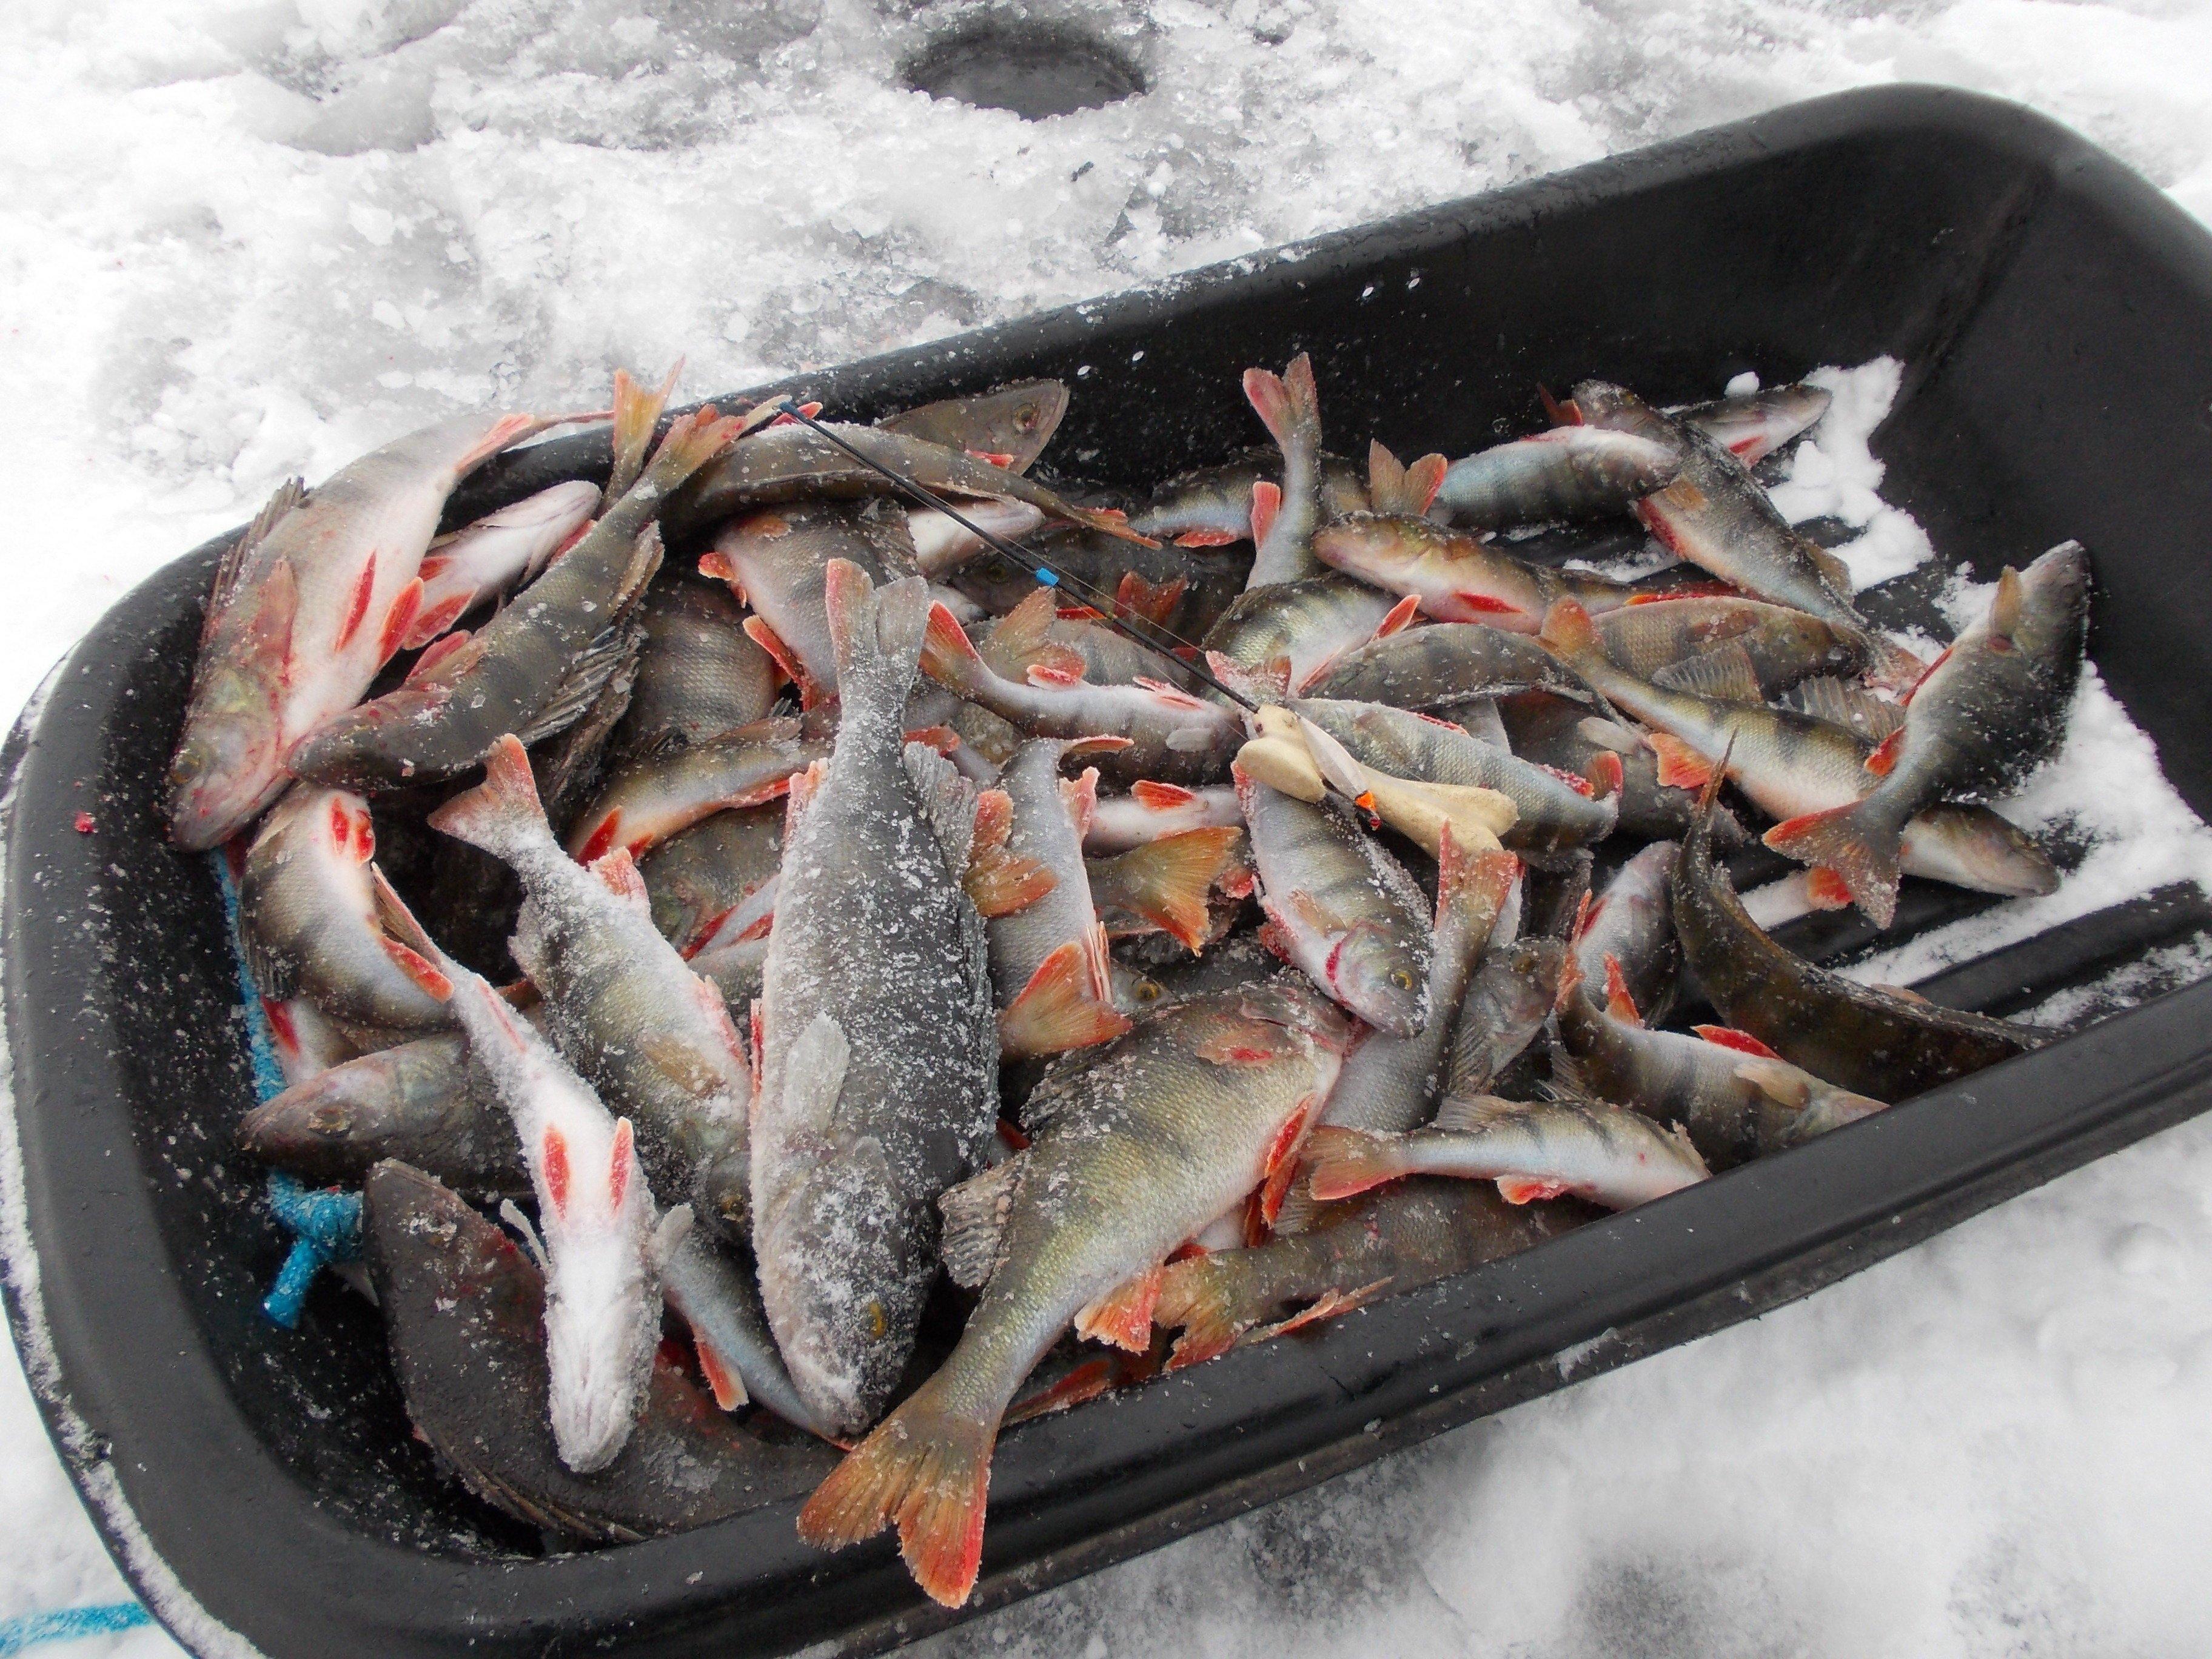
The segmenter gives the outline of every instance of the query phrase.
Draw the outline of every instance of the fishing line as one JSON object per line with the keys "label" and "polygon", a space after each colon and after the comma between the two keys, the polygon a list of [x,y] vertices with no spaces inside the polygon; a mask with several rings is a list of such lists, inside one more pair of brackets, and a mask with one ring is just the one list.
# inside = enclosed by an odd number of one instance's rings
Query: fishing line
{"label": "fishing line", "polygon": [[[1170,643],[1170,650],[1162,652],[1158,640],[1146,638],[1116,607],[1114,601],[1081,580],[1055,570],[1029,556],[1016,544],[975,523],[933,490],[853,446],[805,410],[787,393],[777,398],[785,414],[897,486],[921,504],[946,515],[1004,558],[1046,587],[1071,590],[1109,626],[1210,686],[1249,712],[1258,713],[1259,705],[1248,695],[1224,683],[1202,665],[1202,650],[1161,624],[1146,617],[1144,624]],[[1192,652],[1190,659],[1172,653],[1178,649]]]}

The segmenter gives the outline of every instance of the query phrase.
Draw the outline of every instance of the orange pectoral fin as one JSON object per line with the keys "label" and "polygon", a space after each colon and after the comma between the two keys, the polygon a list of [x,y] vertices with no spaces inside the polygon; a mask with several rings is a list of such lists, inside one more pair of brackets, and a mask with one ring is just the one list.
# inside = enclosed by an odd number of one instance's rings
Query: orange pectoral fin
{"label": "orange pectoral fin", "polygon": [[1565,1182],[1507,1176],[1498,1178],[1496,1184],[1501,1197],[1507,1202],[1516,1206],[1560,1197],[1569,1190]]}
{"label": "orange pectoral fin", "polygon": [[1150,1348],[1152,1318],[1164,1273],[1164,1264],[1157,1264],[1097,1299],[1078,1313],[1074,1323],[1077,1334],[1083,1338],[1103,1341],[1132,1352],[1143,1352]]}
{"label": "orange pectoral fin", "polygon": [[1714,775],[1713,764],[1704,756],[1672,734],[1654,732],[1646,739],[1657,757],[1657,781],[1661,786],[1700,791]]}

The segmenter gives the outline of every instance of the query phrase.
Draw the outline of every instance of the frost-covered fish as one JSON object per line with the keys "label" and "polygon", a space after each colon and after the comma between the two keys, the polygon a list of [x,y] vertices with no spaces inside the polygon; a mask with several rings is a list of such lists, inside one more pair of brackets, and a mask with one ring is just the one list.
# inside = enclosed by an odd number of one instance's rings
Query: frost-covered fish
{"label": "frost-covered fish", "polygon": [[1742,464],[1703,430],[1660,413],[1623,388],[1592,380],[1577,385],[1567,414],[1579,423],[1636,434],[1676,445],[1683,461],[1674,483],[1638,502],[1635,512],[1656,539],[1675,554],[1758,598],[1802,611],[1828,623],[1863,654],[1877,673],[1893,683],[1910,684],[1920,670],[1918,659],[1881,635],[1852,603],[1850,575],[1842,562],[1790,527]]}
{"label": "frost-covered fish", "polygon": [[641,1155],[658,1189],[672,1202],[691,1201],[702,1218],[726,1229],[741,1229],[747,1196],[746,1133],[752,1097],[750,1065],[718,989],[694,974],[653,925],[647,890],[627,850],[618,848],[586,867],[566,854],[544,817],[523,747],[511,735],[493,749],[483,784],[456,796],[429,815],[430,826],[493,854],[516,872],[527,895],[511,945],[515,959],[546,1000],[549,1031],[563,1056],[641,1131]]}
{"label": "frost-covered fish", "polygon": [[1316,532],[1312,546],[1319,562],[1395,593],[1414,598],[1424,614],[1441,621],[1480,623],[1510,631],[1534,633],[1553,602],[1571,597],[1595,613],[1629,605],[1642,590],[1603,578],[1532,564],[1474,535],[1408,516],[1358,513],[1336,520]]}
{"label": "frost-covered fish", "polygon": [[1281,953],[1338,1001],[1372,1025],[1401,1036],[1415,1036],[1426,1024],[1431,949],[1430,905],[1420,890],[1392,854],[1333,799],[1312,805],[1267,786],[1236,768],[1233,772],[1249,835],[1261,903],[1269,920],[1267,936]]}
{"label": "frost-covered fish", "polygon": [[967,1599],[979,1566],[991,1452],[1005,1412],[1033,1367],[1067,1327],[1129,1350],[1147,1347],[1165,1257],[1256,1186],[1279,1190],[1290,1174],[1300,1136],[1333,1082],[1348,1032],[1344,1018],[1312,989],[1287,980],[1164,1008],[1084,1065],[1054,1075],[1032,1094],[1024,1116],[1032,1145],[945,1196],[946,1267],[957,1282],[982,1290],[953,1354],[824,1481],[800,1512],[799,1534],[819,1547],[839,1548],[897,1522],[903,1556],[924,1591],[948,1607]]}
{"label": "frost-covered fish", "polygon": [[1310,544],[1322,517],[1320,489],[1321,428],[1316,389],[1310,356],[1300,352],[1280,376],[1263,368],[1247,369],[1243,380],[1244,393],[1282,454],[1281,482],[1255,483],[1250,501],[1252,532],[1255,550],[1247,590],[1319,574]]}
{"label": "frost-covered fish", "polygon": [[1726,1023],[1756,1037],[1788,1060],[1837,1085],[1877,1099],[1899,1102],[2038,1047],[2046,1036],[2033,1028],[1945,1008],[1857,983],[1804,961],[1771,939],[1747,914],[1702,825],[1693,825],[1675,866],[1670,905],[1688,966]]}
{"label": "frost-covered fish", "polygon": [[812,1407],[841,1432],[858,1432],[881,1412],[907,1363],[923,1297],[937,1268],[936,1197],[978,1166],[996,1121],[998,1036],[983,922],[961,886],[975,835],[975,793],[939,756],[902,739],[901,723],[928,619],[924,584],[914,577],[878,591],[856,565],[836,560],[828,568],[828,612],[836,647],[842,713],[834,755],[793,781],[779,901],[756,1025],[762,1071],[753,1143],[754,1238],[766,1309],[795,1383]]}
{"label": "frost-covered fish", "polygon": [[1103,685],[1032,677],[1022,683],[994,673],[949,611],[939,603],[931,606],[921,662],[930,678],[1034,737],[1078,738],[1114,736],[1129,738],[1128,746],[1097,757],[1102,776],[1127,786],[1141,778],[1187,785],[1210,782],[1220,777],[1244,735],[1243,723],[1230,709],[1154,680]]}
{"label": "frost-covered fish", "polygon": [[1454,1022],[1441,1095],[1465,1098],[1488,1092],[1497,1078],[1524,1051],[1551,1016],[1567,951],[1560,941],[1549,939],[1528,939],[1492,947],[1474,973],[1459,1005]]}
{"label": "frost-covered fish", "polygon": [[248,967],[262,995],[280,1001],[303,996],[324,1012],[345,1020],[404,1029],[436,1028],[452,1023],[443,997],[424,992],[416,978],[422,965],[412,949],[386,931],[375,896],[374,883],[374,830],[366,801],[356,794],[303,784],[295,786],[263,821],[246,854],[240,882],[240,933]]}
{"label": "frost-covered fish", "polygon": [[613,672],[631,660],[635,643],[625,621],[660,562],[661,548],[654,522],[670,490],[737,438],[742,424],[707,407],[676,421],[637,483],[573,547],[475,634],[451,633],[418,659],[406,683],[390,693],[327,720],[291,747],[287,763],[303,778],[338,786],[384,787],[450,776],[483,761],[502,735],[515,733],[532,743],[567,727],[589,708]]}
{"label": "frost-covered fish", "polygon": [[1247,682],[1280,693],[1299,690],[1346,653],[1381,637],[1389,637],[1412,620],[1413,609],[1366,583],[1334,572],[1250,588],[1232,603],[1206,635],[1200,644],[1214,672],[1232,683]]}
{"label": "frost-covered fish", "polygon": [[369,1274],[387,1323],[394,1365],[413,1427],[471,1492],[521,1522],[586,1543],[620,1543],[687,1530],[804,1492],[833,1462],[825,1448],[769,1443],[714,1411],[672,1364],[653,1364],[639,1395],[639,1414],[627,1445],[600,1470],[581,1478],[559,1462],[544,1432],[550,1388],[542,1328],[550,1310],[544,1277],[507,1236],[422,1170],[390,1161],[372,1171],[364,1190],[364,1239]]}
{"label": "frost-covered fish", "polygon": [[1005,846],[1009,855],[1033,861],[1053,878],[1051,886],[1025,905],[988,919],[990,969],[996,990],[1001,1047],[1009,1054],[1039,1056],[1082,1048],[1122,1035],[1129,1023],[1115,1007],[1105,929],[1098,920],[1082,852],[1081,836],[1096,796],[1097,773],[1091,768],[1073,781],[1061,775],[1062,760],[1115,746],[1116,740],[1040,738],[1023,743],[1003,769],[1000,782],[1010,803],[1012,823]]}
{"label": "frost-covered fish", "polygon": [[571,823],[567,842],[575,857],[589,863],[619,846],[636,858],[715,813],[758,805],[784,795],[791,777],[830,751],[828,738],[807,736],[797,720],[769,719],[708,739],[626,763],[605,780],[594,801]]}
{"label": "frost-covered fish", "polygon": [[690,955],[750,895],[775,876],[781,866],[784,811],[781,801],[760,807],[719,812],[653,848],[638,860],[657,927],[683,953]]}
{"label": "frost-covered fish", "polygon": [[1671,874],[1680,847],[1664,840],[1648,845],[1620,866],[1584,911],[1571,943],[1577,970],[1589,985],[1601,988],[1609,1000],[1625,996],[1631,1016],[1656,1027],[1674,1005],[1680,957],[1668,906]]}
{"label": "frost-covered fish", "polygon": [[1441,623],[1392,632],[1341,652],[1306,678],[1302,695],[1358,702],[1381,702],[1429,713],[1468,698],[1541,689],[1586,702],[1592,696],[1571,672],[1528,635],[1477,623]]}
{"label": "frost-covered fish", "polygon": [[643,1403],[659,1331],[660,1296],[650,1249],[659,1212],[635,1153],[631,1121],[611,1114],[587,1083],[484,981],[441,954],[386,888],[389,924],[415,935],[410,943],[428,962],[426,989],[445,986],[457,1021],[513,1121],[537,1201],[546,1289],[543,1322],[554,1440],[562,1462],[580,1474],[606,1468],[621,1452]]}
{"label": "frost-covered fish", "polygon": [[1818,386],[1797,383],[1703,403],[1673,411],[1673,418],[1705,432],[1748,468],[1816,425],[1830,406],[1832,394]]}
{"label": "frost-covered fish", "polygon": [[1450,463],[1430,512],[1437,520],[1474,530],[1610,515],[1628,510],[1637,500],[1671,482],[1681,464],[1674,446],[1642,434],[1569,426],[1504,443]]}
{"label": "frost-covered fish", "polygon": [[1510,799],[1518,816],[1500,837],[1507,848],[1543,861],[1606,838],[1616,825],[1621,769],[1610,754],[1595,757],[1589,778],[1558,774],[1474,737],[1457,726],[1387,705],[1308,697],[1292,705],[1297,712],[1340,742],[1363,764],[1393,776],[1434,783],[1494,789]]}
{"label": "frost-covered fish", "polygon": [[[1132,527],[1147,535],[1194,547],[1221,546],[1249,539],[1253,485],[1273,478],[1280,465],[1278,454],[1267,449],[1254,449],[1232,460],[1183,474],[1157,488],[1146,508],[1131,518]],[[1353,459],[1323,453],[1319,461],[1319,489],[1323,520],[1369,507],[1365,474]]]}
{"label": "frost-covered fish", "polygon": [[1864,641],[1840,635],[1833,626],[1800,611],[1738,596],[1688,595],[1642,602],[1592,618],[1607,655],[1615,665],[1644,679],[1679,689],[1754,702],[1765,702],[1811,677],[1854,675],[1865,665]]}
{"label": "frost-covered fish", "polygon": [[1396,1295],[1522,1250],[1578,1225],[1591,1212],[1569,1201],[1509,1204],[1487,1183],[1418,1178],[1316,1209],[1310,1229],[1296,1237],[1278,1237],[1258,1247],[1201,1254],[1167,1267],[1154,1316],[1161,1328],[1179,1332],[1165,1367],[1170,1370],[1207,1359],[1243,1343],[1260,1341],[1344,1314],[1382,1295]]}
{"label": "frost-covered fish", "polygon": [[295,479],[281,489],[220,561],[208,604],[183,726],[168,777],[172,836],[192,851],[216,847],[246,826],[285,787],[285,755],[301,735],[356,704],[413,627],[423,592],[419,570],[445,501],[462,477],[504,448],[550,426],[587,416],[471,413],[408,435],[354,461],[307,495]]}
{"label": "frost-covered fish", "polygon": [[1057,430],[1068,406],[1068,391],[1064,383],[1053,380],[1036,380],[1008,384],[983,392],[937,401],[884,417],[876,422],[877,428],[975,456],[1017,474],[1026,472]]}
{"label": "frost-covered fish", "polygon": [[854,563],[879,586],[918,572],[905,513],[897,502],[884,498],[857,501],[804,501],[749,514],[724,524],[698,565],[702,574],[726,582],[754,613],[743,626],[799,690],[802,703],[809,707],[836,696],[837,684],[823,595],[827,564],[839,557]]}
{"label": "frost-covered fish", "polygon": [[466,1039],[456,1031],[419,1037],[343,1061],[288,1089],[246,1115],[236,1131],[240,1149],[313,1185],[358,1182],[380,1159],[398,1158],[448,1184],[474,1192],[517,1195],[529,1189],[513,1123],[483,1073],[471,1066]]}
{"label": "frost-covered fish", "polygon": [[1834,1086],[1781,1058],[1749,1034],[1709,1024],[1692,1034],[1650,1029],[1599,1006],[1584,987],[1578,964],[1571,963],[1559,994],[1559,1048],[1553,1054],[1553,1078],[1573,1092],[1636,1109],[1661,1124],[1680,1124],[1711,1168],[1720,1170],[1796,1144],[1883,1109],[1882,1102]]}
{"label": "frost-covered fish", "polygon": [[648,592],[638,611],[646,639],[628,708],[612,738],[613,752],[624,756],[657,753],[679,744],[700,742],[767,718],[775,703],[781,673],[772,658],[744,631],[744,613],[727,595],[702,585],[686,582],[665,585]]}
{"label": "frost-covered fish", "polygon": [[2062,741],[2085,648],[2088,620],[2089,568],[2086,549],[2070,541],[2044,553],[2023,574],[2007,567],[1987,611],[1959,635],[1911,692],[1902,726],[1864,758],[1872,787],[1856,801],[1788,820],[1767,832],[1766,844],[1806,863],[1835,870],[1869,917],[1886,927],[1894,915],[1905,830],[1916,815],[1941,799],[1983,797],[2014,789]]}
{"label": "frost-covered fish", "polygon": [[672,536],[692,534],[744,510],[817,500],[846,501],[903,495],[878,466],[945,497],[1013,501],[1035,507],[1050,517],[1117,538],[1144,542],[1119,514],[1076,506],[1021,474],[939,443],[889,429],[836,422],[820,423],[866,460],[859,459],[809,426],[772,424],[703,471],[671,503],[666,523]]}
{"label": "frost-covered fish", "polygon": [[599,505],[599,490],[588,482],[573,481],[552,486],[432,541],[417,572],[423,586],[414,620],[400,641],[400,649],[417,649],[428,645],[477,606],[536,576],[559,551],[583,532]]}
{"label": "frost-covered fish", "polygon": [[1636,1112],[1595,1102],[1520,1103],[1480,1097],[1443,1101],[1432,1124],[1400,1135],[1372,1135],[1352,1129],[1322,1127],[1309,1137],[1310,1188],[1320,1201],[1351,1197],[1389,1181],[1421,1173],[1496,1182],[1501,1197],[1516,1203],[1571,1195],[1619,1210],[1647,1202],[1707,1178],[1708,1169],[1685,1135],[1664,1130]]}
{"label": "frost-covered fish", "polygon": [[1141,779],[1133,783],[1125,796],[1101,796],[1095,805],[1084,844],[1086,854],[1104,855],[1127,851],[1170,836],[1204,828],[1241,825],[1243,821],[1233,786],[1216,785],[1194,789]]}
{"label": "frost-covered fish", "polygon": [[[1611,665],[1598,646],[1588,617],[1570,602],[1557,606],[1540,637],[1619,708],[1656,728],[1646,740],[1658,755],[1661,783],[1700,788],[1710,771],[1725,763],[1726,775],[1765,812],[1785,821],[1858,800],[1875,781],[1864,764],[1873,747],[1849,729],[1787,709],[1723,701],[1650,685]],[[2057,887],[2057,871],[2030,837],[1985,808],[1954,807],[1921,813],[1907,824],[1901,842],[1904,871],[1984,890],[2011,895],[2045,894]]]}

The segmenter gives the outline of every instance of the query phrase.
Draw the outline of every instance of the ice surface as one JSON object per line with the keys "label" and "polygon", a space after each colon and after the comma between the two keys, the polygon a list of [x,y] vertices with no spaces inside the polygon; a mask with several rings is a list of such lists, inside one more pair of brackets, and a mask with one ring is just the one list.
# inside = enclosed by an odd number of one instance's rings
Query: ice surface
{"label": "ice surface", "polygon": [[[879,0],[15,0],[0,37],[0,370],[20,489],[1,530],[0,704],[13,709],[96,615],[176,550],[240,521],[291,471],[316,477],[374,444],[471,402],[551,398],[688,354],[695,392],[829,364],[1549,170],[1810,94],[1877,81],[1940,80],[2024,99],[2106,144],[2202,217],[2212,213],[2212,9],[2199,1],[1917,0],[1916,4],[1423,0],[1030,0],[1039,13],[1089,16],[1144,64],[1146,96],[1038,125],[902,91],[895,68],[951,8]],[[2212,1607],[2195,1589],[2211,1537],[2212,1125],[2197,1124],[2106,1160],[1806,1303],[1559,1395],[976,1626],[947,1644],[992,1653],[2041,1654],[2205,1651]],[[0,1387],[0,1616],[122,1594],[13,1379]],[[2025,811],[2094,796],[2112,833],[2140,811],[2161,868],[2202,856],[2138,752],[2093,753],[2083,732]],[[1875,514],[1846,557],[1863,580],[1913,556]],[[2056,904],[2118,892],[2129,871],[2095,853]],[[1784,495],[1867,483],[1822,437],[1830,477],[1792,476]],[[68,1652],[150,1654],[167,1638],[143,1630]],[[2114,767],[2124,785],[2081,791],[2075,767]]]}

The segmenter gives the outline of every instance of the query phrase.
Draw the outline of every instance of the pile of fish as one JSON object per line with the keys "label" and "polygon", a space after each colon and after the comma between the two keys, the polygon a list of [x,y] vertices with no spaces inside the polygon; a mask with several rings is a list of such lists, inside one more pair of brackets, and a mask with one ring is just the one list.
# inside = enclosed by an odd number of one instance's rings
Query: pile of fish
{"label": "pile of fish", "polygon": [[[2006,895],[2050,892],[2058,876],[2036,842],[1990,808],[2060,741],[2085,645],[2088,567],[2072,543],[2002,574],[1984,611],[1930,665],[1868,621],[1835,557],[1790,527],[1753,470],[1820,420],[1826,394],[1802,386],[1667,412],[1598,381],[1553,404],[1553,428],[1455,460],[1329,454],[1305,356],[1243,380],[1274,446],[1133,496],[1028,476],[1067,407],[1058,382],[1030,382],[855,425],[785,401],[665,415],[668,395],[620,374],[596,469],[440,536],[448,496],[482,463],[575,414],[466,416],[385,447],[309,491],[289,485],[228,550],[216,577],[171,781],[174,841],[228,857],[244,952],[289,1083],[240,1126],[247,1152],[304,1181],[365,1188],[368,1267],[411,1416],[447,1468],[490,1504],[584,1542],[643,1537],[809,1491],[799,1531],[827,1549],[892,1528],[921,1587],[957,1605],[977,1577],[993,1445],[1004,1426],[1426,1284],[1824,1132],[2035,1045],[2039,1033],[1848,981],[1792,956],[1751,919],[1723,861],[1753,834],[1806,867],[1802,898],[1891,923],[1904,873]],[[1677,562],[1635,581],[1559,556],[1638,524]]]}

